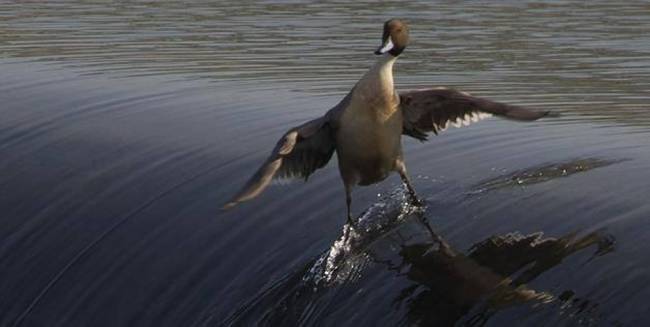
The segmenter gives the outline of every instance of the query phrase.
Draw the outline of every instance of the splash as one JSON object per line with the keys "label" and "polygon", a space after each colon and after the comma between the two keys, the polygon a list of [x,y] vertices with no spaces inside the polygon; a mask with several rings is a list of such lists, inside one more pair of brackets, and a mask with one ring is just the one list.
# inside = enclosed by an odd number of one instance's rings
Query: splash
{"label": "splash", "polygon": [[304,277],[303,281],[312,283],[316,286],[325,286],[348,281],[358,278],[360,270],[367,264],[368,258],[365,251],[372,243],[391,231],[407,218],[415,214],[422,214],[426,208],[411,204],[404,189],[399,187],[371,206],[357,218],[354,224],[344,224],[341,235],[332,245],[332,246],[317,259]]}
{"label": "splash", "polygon": [[568,177],[574,174],[586,172],[595,169],[626,161],[628,159],[609,160],[594,158],[584,158],[582,159],[577,159],[565,162],[553,163],[530,168],[525,170],[516,171],[509,174],[486,180],[474,186],[473,190],[468,193],[468,195],[475,195],[498,189],[517,186],[524,186],[546,182],[554,179]]}

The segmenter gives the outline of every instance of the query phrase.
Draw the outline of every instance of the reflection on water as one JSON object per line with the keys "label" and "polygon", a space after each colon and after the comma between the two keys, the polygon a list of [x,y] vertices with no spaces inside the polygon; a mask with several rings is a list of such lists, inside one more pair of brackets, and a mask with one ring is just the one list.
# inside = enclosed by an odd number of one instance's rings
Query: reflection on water
{"label": "reflection on water", "polygon": [[334,301],[341,290],[374,278],[382,268],[395,279],[403,279],[408,282],[392,300],[393,306],[406,308],[408,325],[421,326],[484,325],[495,312],[530,302],[534,307],[543,305],[572,321],[586,320],[602,323],[605,318],[590,300],[580,299],[572,289],[555,294],[547,291],[532,289],[527,285],[546,272],[561,264],[568,257],[588,248],[595,248],[589,261],[614,251],[615,240],[613,236],[599,231],[581,236],[574,232],[558,238],[544,237],[542,231],[525,235],[518,232],[492,236],[473,245],[466,255],[456,249],[434,231],[426,217],[426,210],[408,205],[404,193],[399,189],[372,206],[359,219],[361,227],[345,225],[341,234],[328,251],[302,269],[259,294],[226,321],[221,322],[226,325],[263,325],[267,326],[311,324],[336,311]]}
{"label": "reflection on water", "polygon": [[[548,326],[603,325],[648,326],[647,300],[650,295],[649,217],[650,125],[650,6],[644,1],[503,1],[499,2],[399,1],[322,2],[318,1],[0,1],[0,326],[206,326],[286,323],[327,326],[393,326],[436,323]],[[425,212],[405,205],[401,191],[389,193],[397,177],[355,192],[355,204],[367,208],[357,228],[343,227],[344,197],[335,161],[303,183],[272,187],[252,203],[224,213],[218,209],[259,164],[287,128],[317,116],[337,103],[372,63],[384,19],[401,16],[411,23],[413,42],[394,67],[398,89],[449,85],[480,96],[562,113],[562,117],[521,124],[491,118],[462,129],[449,130],[425,143],[404,140],[405,155],[417,190],[429,205]]]}
{"label": "reflection on water", "polygon": [[[401,252],[403,260],[401,266],[410,266],[406,271],[407,278],[417,283],[401,292],[409,312],[409,319],[412,324],[426,326],[449,326],[461,321],[463,325],[484,325],[493,313],[515,305],[530,302],[541,304],[548,304],[555,301],[565,302],[572,298],[570,290],[563,292],[561,297],[545,292],[530,289],[526,285],[543,273],[561,263],[565,258],[580,250],[593,245],[597,245],[597,254],[601,255],[612,250],[614,242],[611,236],[595,233],[579,238],[574,235],[568,235],[558,239],[550,238],[543,238],[541,232],[527,235],[517,233],[495,236],[473,246],[467,256],[454,250],[441,239],[438,244],[418,244],[405,246]],[[567,312],[572,310],[564,308]]]}

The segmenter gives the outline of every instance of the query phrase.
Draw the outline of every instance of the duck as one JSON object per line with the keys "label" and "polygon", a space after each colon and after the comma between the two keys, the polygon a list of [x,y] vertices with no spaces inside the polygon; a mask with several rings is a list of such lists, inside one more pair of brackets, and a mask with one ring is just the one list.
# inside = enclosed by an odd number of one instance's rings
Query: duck
{"label": "duck", "polygon": [[341,101],[322,116],[289,129],[279,140],[268,157],[244,185],[222,208],[228,209],[256,197],[266,189],[274,179],[307,179],[317,170],[325,167],[336,152],[340,175],[344,188],[348,222],[353,223],[351,211],[353,188],[382,182],[392,173],[399,174],[411,202],[415,205],[422,206],[424,202],[418,197],[409,176],[402,151],[402,138],[406,136],[425,142],[431,134],[437,135],[451,125],[458,127],[493,116],[519,121],[533,121],[548,115],[551,111],[538,111],[473,96],[466,92],[444,87],[439,87],[397,92],[394,86],[393,65],[409,44],[409,25],[402,19],[390,19],[384,23],[380,45],[374,53],[377,57],[376,61]]}

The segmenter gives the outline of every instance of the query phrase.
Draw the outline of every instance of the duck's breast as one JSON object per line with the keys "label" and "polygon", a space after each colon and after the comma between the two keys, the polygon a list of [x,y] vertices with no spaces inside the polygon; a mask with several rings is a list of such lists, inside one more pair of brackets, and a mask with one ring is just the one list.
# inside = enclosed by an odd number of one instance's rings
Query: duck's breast
{"label": "duck's breast", "polygon": [[[402,121],[401,111],[397,110],[397,103],[363,101],[353,101],[343,114],[340,123],[336,136],[339,166],[343,175],[355,175],[347,177],[355,179],[361,185],[370,184],[385,179],[388,174],[395,169],[395,160],[401,156],[401,143]],[[396,108],[388,108],[384,106],[392,106]]]}

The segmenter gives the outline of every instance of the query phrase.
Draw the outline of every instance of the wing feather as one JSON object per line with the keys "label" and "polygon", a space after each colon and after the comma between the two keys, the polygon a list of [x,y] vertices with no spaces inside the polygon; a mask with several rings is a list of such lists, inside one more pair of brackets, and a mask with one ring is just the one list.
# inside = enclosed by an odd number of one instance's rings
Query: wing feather
{"label": "wing feather", "polygon": [[314,171],[325,166],[330,160],[336,148],[334,132],[338,127],[342,113],[348,105],[353,91],[350,91],[339,103],[328,111],[324,116],[307,122],[299,126],[292,128],[282,136],[267,159],[236,195],[224,205],[222,209],[228,209],[242,202],[252,199],[258,195],[275,179],[302,178],[306,180]]}
{"label": "wing feather", "polygon": [[223,206],[225,210],[257,196],[270,184],[273,179],[302,178],[306,179],[316,170],[326,165],[331,158],[335,150],[335,141],[328,115],[309,121],[286,132],[280,139],[267,159],[236,195]]}
{"label": "wing feather", "polygon": [[465,126],[493,115],[509,119],[521,121],[532,121],[548,115],[549,111],[541,112],[531,110],[518,106],[506,104],[472,96],[467,93],[445,88],[430,89],[410,91],[400,93],[400,104],[404,118],[403,134],[408,135],[423,141],[427,139],[427,132],[433,132],[436,136],[439,132],[443,131],[450,125],[457,127]]}

